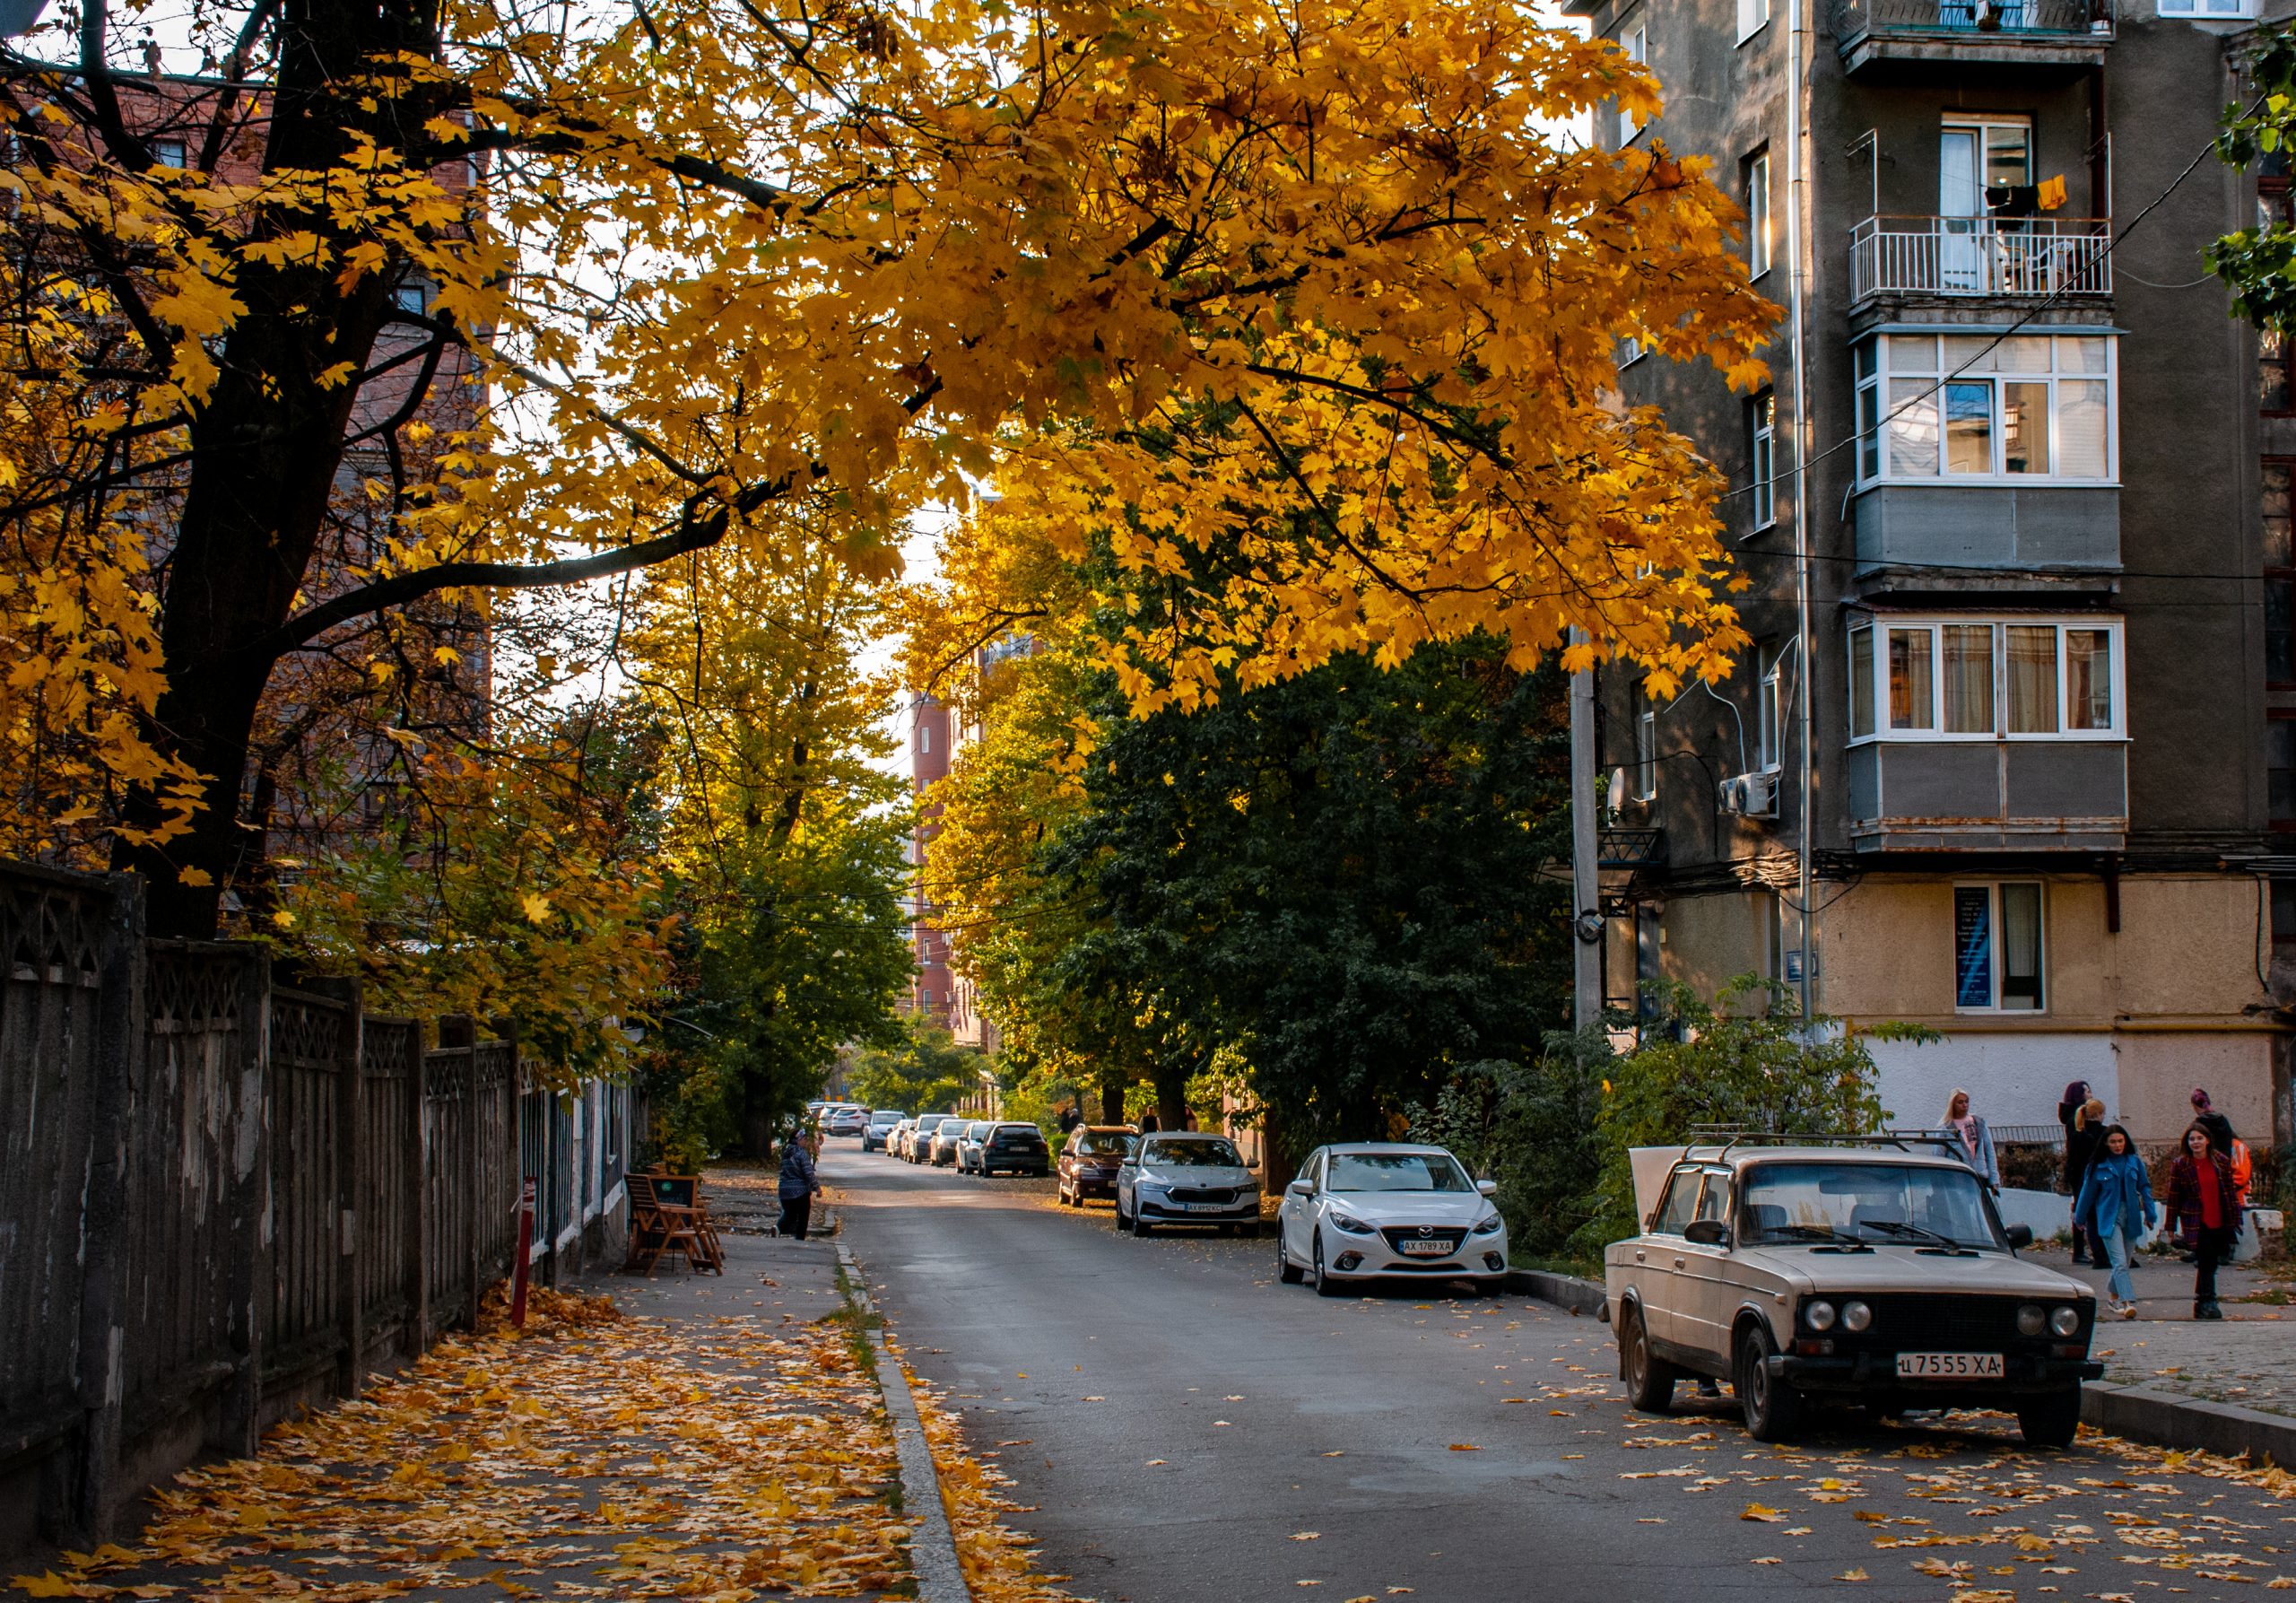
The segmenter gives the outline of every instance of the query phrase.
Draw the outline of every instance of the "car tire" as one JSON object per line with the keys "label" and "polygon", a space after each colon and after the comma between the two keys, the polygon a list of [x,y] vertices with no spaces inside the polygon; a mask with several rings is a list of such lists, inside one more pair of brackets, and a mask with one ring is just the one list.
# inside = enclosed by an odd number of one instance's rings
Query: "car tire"
{"label": "car tire", "polygon": [[1800,1424],[1804,1405],[1801,1394],[1788,1381],[1770,1376],[1766,1362],[1777,1350],[1766,1326],[1758,1320],[1750,1325],[1739,1342],[1734,1381],[1749,1436],[1759,1442],[1779,1442],[1790,1440]]}
{"label": "car tire", "polygon": [[1142,1215],[1136,1206],[1131,1222],[1131,1232],[1136,1239],[1145,1239],[1151,1235],[1154,1227]]}
{"label": "car tire", "polygon": [[2077,1385],[2066,1390],[2031,1398],[2016,1410],[2022,1436],[2028,1446],[2059,1450],[2073,1444],[2080,1422],[2081,1394]]}
{"label": "car tire", "polygon": [[1673,1365],[1655,1356],[1650,1351],[1645,1321],[1639,1308],[1630,1307],[1623,1314],[1619,1333],[1620,1374],[1631,1407],[1644,1413],[1662,1415],[1669,1413],[1680,1372]]}
{"label": "car tire", "polygon": [[1285,1245],[1280,1221],[1274,1232],[1277,1276],[1280,1285],[1293,1285],[1300,1284],[1306,1276],[1303,1268],[1292,1261]]}
{"label": "car tire", "polygon": [[1119,1193],[1113,1199],[1115,1212],[1114,1227],[1118,1233],[1127,1232],[1129,1228],[1129,1221],[1125,1213]]}
{"label": "car tire", "polygon": [[1313,1239],[1313,1253],[1316,1291],[1322,1297],[1337,1297],[1345,1294],[1345,1288],[1334,1283],[1326,1270],[1320,1233],[1318,1231]]}

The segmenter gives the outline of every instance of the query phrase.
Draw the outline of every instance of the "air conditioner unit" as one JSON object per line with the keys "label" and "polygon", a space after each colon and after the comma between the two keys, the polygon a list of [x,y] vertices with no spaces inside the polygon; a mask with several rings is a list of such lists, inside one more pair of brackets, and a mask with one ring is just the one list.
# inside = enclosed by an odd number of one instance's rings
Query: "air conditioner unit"
{"label": "air conditioner unit", "polygon": [[1722,812],[1747,817],[1773,818],[1778,815],[1779,774],[1774,771],[1757,771],[1725,779],[1719,784],[1719,803]]}

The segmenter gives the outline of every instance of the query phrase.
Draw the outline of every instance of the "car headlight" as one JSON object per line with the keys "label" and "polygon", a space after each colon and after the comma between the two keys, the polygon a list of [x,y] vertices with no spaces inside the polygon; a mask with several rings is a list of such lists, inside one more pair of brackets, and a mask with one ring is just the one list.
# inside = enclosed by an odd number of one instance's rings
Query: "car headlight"
{"label": "car headlight", "polygon": [[1504,1221],[1499,1214],[1492,1212],[1479,1219],[1472,1228],[1472,1233],[1478,1235],[1489,1235],[1499,1232],[1503,1226]]}
{"label": "car headlight", "polygon": [[1870,1306],[1861,1301],[1853,1300],[1843,1304],[1840,1311],[1841,1322],[1844,1329],[1854,1333],[1861,1333],[1868,1329],[1873,1322],[1873,1311]]}
{"label": "car headlight", "polygon": [[1832,1329],[1837,1318],[1837,1310],[1831,1302],[1822,1300],[1814,1300],[1805,1305],[1804,1320],[1811,1329],[1823,1331]]}
{"label": "car headlight", "polygon": [[2075,1305],[2067,1304],[2059,1306],[2051,1312],[2048,1322],[2050,1330],[2059,1337],[2070,1337],[2078,1334],[2081,1325],[2081,1312]]}
{"label": "car headlight", "polygon": [[1335,1227],[1344,1233],[1359,1235],[1368,1235],[1376,1233],[1375,1227],[1349,1215],[1342,1213],[1335,1213],[1329,1216]]}
{"label": "car headlight", "polygon": [[2043,1309],[2036,1304],[2025,1304],[2017,1309],[2016,1326],[2020,1334],[2026,1337],[2038,1337],[2044,1333],[2047,1317]]}

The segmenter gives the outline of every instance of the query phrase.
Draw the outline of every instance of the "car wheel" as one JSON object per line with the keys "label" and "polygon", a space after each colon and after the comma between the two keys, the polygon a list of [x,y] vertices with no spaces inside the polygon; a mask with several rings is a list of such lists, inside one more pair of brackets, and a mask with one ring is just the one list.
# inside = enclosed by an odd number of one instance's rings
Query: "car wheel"
{"label": "car wheel", "polygon": [[2080,1421],[2080,1390],[2077,1387],[2032,1398],[2016,1410],[2022,1439],[2030,1446],[2055,1449],[2066,1448],[2074,1442]]}
{"label": "car wheel", "polygon": [[1766,1327],[1758,1320],[1750,1326],[1739,1343],[1735,1384],[1749,1435],[1760,1442],[1773,1442],[1789,1440],[1798,1426],[1803,1407],[1802,1396],[1787,1381],[1770,1375],[1767,1361],[1777,1350]]}
{"label": "car wheel", "polygon": [[1631,1308],[1624,1313],[1619,1335],[1620,1372],[1631,1407],[1646,1413],[1665,1414],[1670,1410],[1680,1371],[1651,1355],[1644,1320],[1639,1309]]}
{"label": "car wheel", "polygon": [[1132,1233],[1135,1238],[1145,1239],[1151,1234],[1153,1227],[1138,1210],[1136,1207],[1131,1221]]}
{"label": "car wheel", "polygon": [[1114,1224],[1116,1230],[1121,1233],[1128,1230],[1129,1221],[1124,1210],[1120,1192],[1114,1197],[1115,1219]]}
{"label": "car wheel", "polygon": [[1315,1274],[1315,1289],[1320,1296],[1337,1297],[1345,1294],[1345,1288],[1334,1283],[1326,1269],[1321,1239],[1319,1230],[1313,1238],[1312,1250]]}
{"label": "car wheel", "polygon": [[1292,1261],[1284,1244],[1280,1223],[1274,1233],[1277,1275],[1280,1283],[1288,1285],[1300,1284],[1304,1277],[1304,1271]]}

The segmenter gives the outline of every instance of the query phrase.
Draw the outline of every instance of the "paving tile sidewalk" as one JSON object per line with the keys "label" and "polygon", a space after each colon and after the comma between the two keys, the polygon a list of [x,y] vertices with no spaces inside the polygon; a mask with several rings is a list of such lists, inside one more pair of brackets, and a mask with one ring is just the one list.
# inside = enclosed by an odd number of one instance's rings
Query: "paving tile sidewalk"
{"label": "paving tile sidewalk", "polygon": [[[2134,1269],[2139,1315],[2134,1321],[2104,1321],[2097,1332],[2093,1348],[2107,1366],[2106,1380],[2296,1417],[2296,1311],[2239,1300],[2277,1283],[2252,1268],[2236,1267],[2220,1270],[2219,1289],[2224,1321],[2196,1322],[2191,1319],[2193,1268],[2176,1256],[2143,1254]],[[2071,1265],[2069,1250],[2042,1246],[2022,1255],[2084,1280],[2106,1295],[2109,1272]]]}
{"label": "paving tile sidewalk", "polygon": [[193,1469],[161,1493],[141,1541],[108,1551],[100,1563],[35,1570],[30,1595],[365,1603],[389,1598],[683,1598],[735,1603],[766,1596],[874,1598],[906,1589],[910,1522],[898,1512],[898,1464],[881,1398],[845,1323],[823,1320],[841,1308],[834,1245],[731,1234],[725,1276],[690,1275],[665,1263],[650,1277],[598,1275],[580,1290],[610,1292],[625,1316],[517,1339],[452,1337],[406,1374],[273,1434],[260,1458]]}

